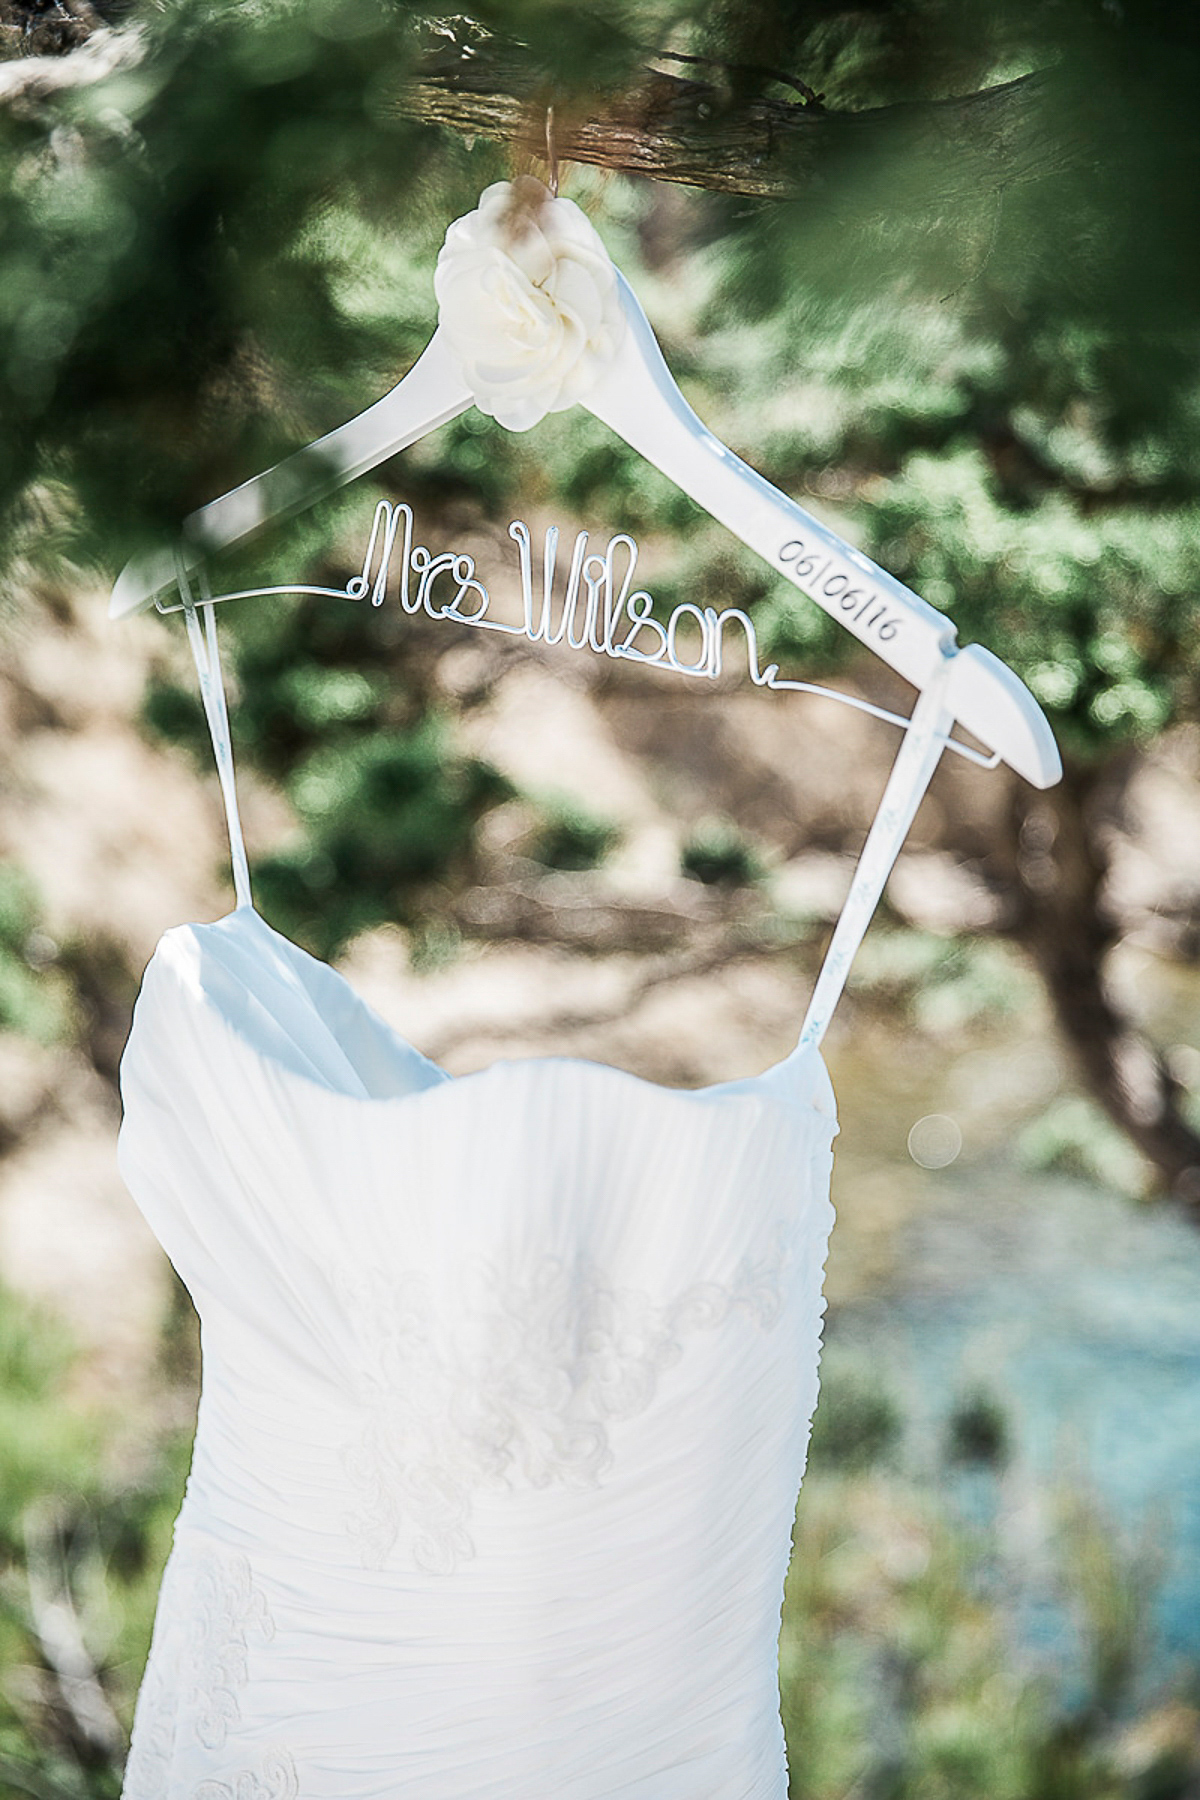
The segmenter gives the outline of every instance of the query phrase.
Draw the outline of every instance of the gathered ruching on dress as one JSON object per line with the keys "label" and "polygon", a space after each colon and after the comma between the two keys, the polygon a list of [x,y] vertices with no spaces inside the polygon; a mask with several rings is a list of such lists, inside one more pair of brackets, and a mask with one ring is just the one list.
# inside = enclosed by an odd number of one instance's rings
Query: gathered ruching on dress
{"label": "gathered ruching on dress", "polygon": [[193,1464],[138,1711],[125,1800],[775,1800],[787,1793],[775,1650],[793,1514],[816,1397],[834,1107],[815,1051],[750,1080],[686,1093],[571,1059],[507,1062],[452,1080],[369,1010],[344,981],[243,909],[221,922],[167,933],[146,978],[123,1068],[122,1171],[198,1305],[205,1373]]}

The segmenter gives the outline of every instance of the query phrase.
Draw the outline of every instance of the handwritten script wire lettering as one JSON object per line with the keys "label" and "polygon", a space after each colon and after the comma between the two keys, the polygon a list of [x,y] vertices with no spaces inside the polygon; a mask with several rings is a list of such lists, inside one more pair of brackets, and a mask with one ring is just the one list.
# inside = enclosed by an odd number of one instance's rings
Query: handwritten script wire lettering
{"label": "handwritten script wire lettering", "polygon": [[655,618],[653,596],[633,583],[640,550],[630,534],[615,533],[602,552],[589,550],[589,531],[578,531],[568,560],[559,558],[560,531],[555,525],[546,529],[540,572],[540,595],[535,595],[533,536],[524,521],[516,520],[507,528],[517,550],[523,617],[519,625],[491,616],[491,597],[469,552],[446,551],[436,554],[415,540],[413,508],[406,502],[378,501],[359,573],[350,578],[344,589],[308,586],[255,591],[313,593],[381,605],[394,596],[404,612],[519,636],[552,646],[558,644],[712,680],[723,672],[725,633],[736,623],[745,634],[749,677],[759,687],[827,692],[811,684],[781,679],[777,663],[761,667],[755,626],[745,611],[680,602],[665,621]]}
{"label": "handwritten script wire lettering", "polygon": [[[907,730],[909,720],[857,696],[809,682],[781,677],[778,664],[760,665],[757,631],[747,612],[735,606],[721,610],[681,600],[665,620],[655,617],[653,596],[633,584],[640,551],[629,533],[613,534],[603,551],[589,550],[589,531],[578,531],[568,559],[559,557],[560,531],[555,525],[546,529],[541,557],[540,594],[535,596],[533,536],[524,521],[514,520],[507,530],[516,547],[522,604],[520,624],[492,617],[490,591],[477,574],[475,557],[459,550],[436,553],[415,541],[413,509],[407,502],[377,502],[360,570],[341,588],[299,584],[254,588],[206,597],[210,602],[270,594],[310,594],[382,606],[393,594],[405,612],[552,645],[559,644],[688,676],[715,680],[724,672],[725,634],[736,626],[744,633],[748,673],[754,685],[776,691],[804,692],[833,699]],[[799,577],[820,581],[824,572],[802,542],[793,538],[781,548],[779,562]],[[879,596],[860,589],[828,594],[859,619]],[[998,761],[949,736],[945,746],[988,768]],[[896,625],[878,610],[867,620],[883,638],[892,635]],[[826,583],[829,588],[848,579],[840,574]]]}

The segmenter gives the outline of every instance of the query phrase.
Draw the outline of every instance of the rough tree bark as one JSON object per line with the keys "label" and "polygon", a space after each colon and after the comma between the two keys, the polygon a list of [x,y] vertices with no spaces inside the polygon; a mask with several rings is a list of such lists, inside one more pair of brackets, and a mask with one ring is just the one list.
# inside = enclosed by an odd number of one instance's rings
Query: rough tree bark
{"label": "rough tree bark", "polygon": [[[856,110],[827,110],[800,79],[768,76],[749,88],[715,63],[708,77],[674,75],[648,66],[625,91],[571,98],[555,93],[532,51],[458,25],[442,27],[406,82],[386,103],[397,117],[510,144],[523,154],[547,159],[547,107],[554,102],[553,140],[557,159],[754,198],[785,198],[820,188],[834,164],[874,154],[911,175],[919,169],[919,204],[932,208],[1047,177],[1093,160],[1112,133],[1111,117],[1103,130],[1073,88],[1053,71],[1038,71],[972,94]],[[48,27],[43,6],[0,0],[0,103],[25,112],[63,88],[87,83],[139,59],[144,41],[137,27],[111,28],[86,0],[55,9],[55,30]],[[775,81],[809,96],[788,101],[760,91]],[[896,204],[891,193],[878,202],[887,211]]]}
{"label": "rough tree bark", "polygon": [[[727,193],[763,198],[787,198],[819,185],[831,162],[874,152],[922,165],[921,203],[936,206],[1000,187],[1044,178],[1085,159],[1094,140],[1084,121],[1070,111],[1053,74],[1039,72],[966,96],[853,111],[829,111],[816,102],[737,94],[725,83],[647,69],[627,92],[554,106],[553,137],[557,158]],[[504,142],[536,157],[547,156],[547,106],[554,94],[529,66],[493,50],[465,57],[455,48],[436,52],[392,102],[395,114]]]}
{"label": "rough tree bark", "polygon": [[1105,960],[1120,938],[1119,928],[1103,909],[1108,859],[1099,827],[1102,815],[1117,800],[1130,764],[1130,754],[1121,753],[1107,763],[1083,764],[1066,759],[1062,783],[1038,794],[1019,783],[1013,783],[1013,868],[1020,904],[1013,934],[1034,960],[1052,1001],[1059,1027],[1075,1056],[1089,1090],[1157,1172],[1164,1186],[1200,1219],[1200,1136],[1187,1124],[1180,1107],[1182,1092],[1160,1055],[1116,1005],[1105,987]]}

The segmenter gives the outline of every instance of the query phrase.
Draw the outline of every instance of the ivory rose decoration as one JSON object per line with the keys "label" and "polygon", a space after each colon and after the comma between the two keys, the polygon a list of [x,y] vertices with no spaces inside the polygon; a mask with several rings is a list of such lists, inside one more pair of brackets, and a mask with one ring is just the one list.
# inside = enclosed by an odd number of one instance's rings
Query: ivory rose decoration
{"label": "ivory rose decoration", "polygon": [[512,431],[527,430],[550,412],[564,410],[584,396],[616,355],[626,326],[614,266],[600,238],[580,208],[567,198],[553,198],[540,181],[524,177],[491,185],[482,193],[478,208],[449,225],[434,277],[441,327],[479,409]]}

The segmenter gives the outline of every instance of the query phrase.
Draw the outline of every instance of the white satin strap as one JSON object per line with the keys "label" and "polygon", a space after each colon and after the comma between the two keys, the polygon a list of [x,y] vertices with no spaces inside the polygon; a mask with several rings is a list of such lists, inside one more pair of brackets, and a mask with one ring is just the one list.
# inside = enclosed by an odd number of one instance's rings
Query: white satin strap
{"label": "white satin strap", "polygon": [[796,1051],[820,1044],[845,985],[852,964],[941,755],[955,716],[945,708],[943,697],[952,659],[945,657],[928,685],[921,691],[862,852],[812,994]]}
{"label": "white satin strap", "polygon": [[201,603],[205,617],[204,628],[200,626],[197,604],[186,568],[181,558],[178,563],[178,579],[189,640],[198,675],[201,695],[210,732],[227,819],[237,908],[253,907],[248,864],[237,801],[227,705],[216,634],[215,605]]}

